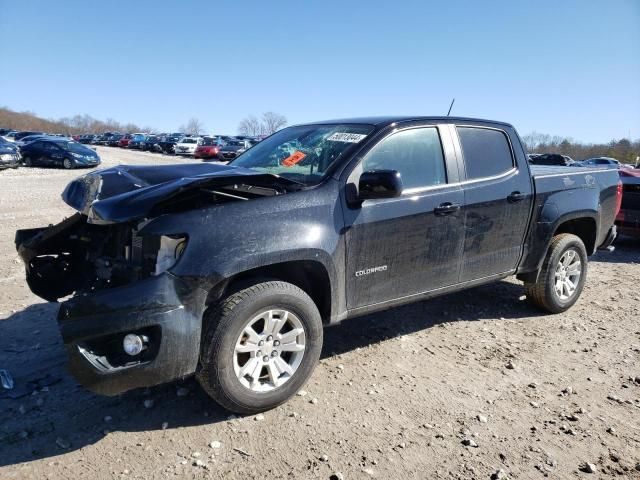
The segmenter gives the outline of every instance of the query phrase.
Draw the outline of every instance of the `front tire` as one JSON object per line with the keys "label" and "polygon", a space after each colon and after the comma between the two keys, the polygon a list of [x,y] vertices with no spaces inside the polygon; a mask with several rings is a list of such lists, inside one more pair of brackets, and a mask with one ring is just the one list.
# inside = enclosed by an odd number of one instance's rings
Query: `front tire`
{"label": "front tire", "polygon": [[197,379],[205,391],[222,406],[237,413],[251,414],[271,409],[285,402],[299,390],[310,377],[319,359],[323,336],[322,323],[319,311],[313,301],[303,290],[289,283],[278,281],[269,281],[253,285],[230,295],[205,313],[205,329],[200,357],[201,367],[197,374]]}
{"label": "front tire", "polygon": [[559,234],[552,239],[551,243],[536,282],[525,282],[525,291],[528,302],[536,307],[551,313],[560,313],[567,310],[576,303],[583,289],[586,279],[588,259],[586,249],[581,239],[573,234]]}

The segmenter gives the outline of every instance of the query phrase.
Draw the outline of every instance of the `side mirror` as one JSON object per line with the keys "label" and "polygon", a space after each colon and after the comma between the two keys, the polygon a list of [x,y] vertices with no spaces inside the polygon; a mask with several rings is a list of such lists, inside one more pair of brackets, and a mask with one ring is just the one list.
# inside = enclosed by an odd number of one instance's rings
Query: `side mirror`
{"label": "side mirror", "polygon": [[399,172],[395,170],[376,170],[372,171],[367,171],[362,173],[359,180],[358,193],[358,200],[392,198],[400,196],[403,190],[401,176]]}

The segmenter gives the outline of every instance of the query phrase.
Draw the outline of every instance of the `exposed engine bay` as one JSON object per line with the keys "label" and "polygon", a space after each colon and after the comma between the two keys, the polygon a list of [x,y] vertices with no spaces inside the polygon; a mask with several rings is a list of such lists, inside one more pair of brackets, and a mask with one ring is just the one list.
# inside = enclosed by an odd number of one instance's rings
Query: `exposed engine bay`
{"label": "exposed engine bay", "polygon": [[53,301],[76,292],[81,293],[118,286],[161,273],[172,266],[183,251],[187,241],[186,237],[139,236],[136,229],[127,224],[93,225],[87,222],[87,216],[76,214],[57,225],[41,229],[21,230],[15,238],[27,267],[27,280],[32,291],[46,300]]}
{"label": "exposed engine bay", "polygon": [[140,168],[134,171],[134,167],[117,167],[81,177],[70,184],[63,195],[64,200],[80,212],[58,224],[44,228],[20,230],[16,233],[16,246],[26,265],[28,283],[32,291],[45,300],[54,301],[72,294],[90,293],[94,291],[124,285],[165,272],[175,264],[187,246],[189,234],[155,235],[139,233],[151,219],[161,215],[205,208],[221,204],[283,194],[296,186],[273,175],[228,174],[234,169],[224,166],[224,175],[217,174],[220,167],[212,174],[168,180],[164,178],[145,178],[146,169]]}

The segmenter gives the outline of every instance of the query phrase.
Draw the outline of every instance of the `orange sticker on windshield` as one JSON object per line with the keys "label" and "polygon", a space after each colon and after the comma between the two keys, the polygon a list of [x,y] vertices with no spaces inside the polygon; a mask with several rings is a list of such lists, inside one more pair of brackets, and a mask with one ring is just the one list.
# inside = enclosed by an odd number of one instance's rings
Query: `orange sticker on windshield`
{"label": "orange sticker on windshield", "polygon": [[306,154],[300,151],[296,151],[291,155],[283,160],[281,163],[283,166],[290,167],[294,166],[306,157]]}

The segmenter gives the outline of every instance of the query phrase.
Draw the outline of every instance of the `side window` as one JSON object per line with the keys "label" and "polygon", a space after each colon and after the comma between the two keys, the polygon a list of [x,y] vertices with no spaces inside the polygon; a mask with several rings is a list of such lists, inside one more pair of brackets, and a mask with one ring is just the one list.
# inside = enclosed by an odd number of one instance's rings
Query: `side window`
{"label": "side window", "polygon": [[483,178],[499,175],[512,169],[514,165],[513,158],[505,132],[491,129],[472,127],[457,127],[457,131],[462,147],[466,170],[468,180]]}
{"label": "side window", "polygon": [[446,171],[441,143],[437,129],[432,127],[414,128],[398,132],[387,137],[374,146],[366,155],[362,163],[362,171],[380,170],[384,169],[395,170],[400,173],[404,189],[432,186],[446,183]]}

